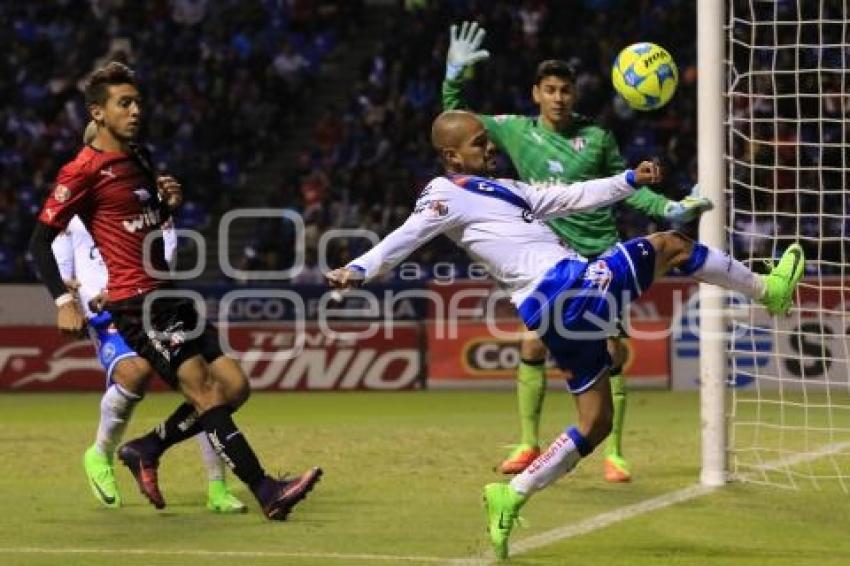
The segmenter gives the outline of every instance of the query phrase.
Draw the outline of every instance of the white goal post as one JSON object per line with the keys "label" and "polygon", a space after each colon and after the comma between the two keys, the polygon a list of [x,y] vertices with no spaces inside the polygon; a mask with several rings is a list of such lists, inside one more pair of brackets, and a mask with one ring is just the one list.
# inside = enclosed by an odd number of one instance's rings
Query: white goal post
{"label": "white goal post", "polygon": [[850,493],[850,318],[847,305],[850,300],[850,50],[850,5],[826,0],[699,0],[697,17],[698,61],[698,139],[699,181],[702,192],[718,206],[700,220],[700,240],[727,251],[756,271],[762,271],[792,242],[800,242],[807,255],[807,275],[798,290],[797,300],[789,318],[770,318],[760,306],[729,307],[725,298],[700,287],[700,374],[702,434],[702,484],[717,486],[731,479],[793,489],[807,485],[820,489],[832,486]]}
{"label": "white goal post", "polygon": [[[699,226],[700,239],[707,244],[722,249],[726,248],[724,192],[725,168],[723,156],[724,142],[724,70],[723,2],[716,0],[699,0],[697,14],[698,120],[698,164],[700,191],[716,205],[713,210],[703,214]],[[700,383],[702,442],[702,462],[701,483],[710,486],[722,485],[726,480],[726,420],[725,409],[726,357],[725,344],[722,337],[726,322],[719,315],[723,308],[723,297],[704,284],[700,284]]]}

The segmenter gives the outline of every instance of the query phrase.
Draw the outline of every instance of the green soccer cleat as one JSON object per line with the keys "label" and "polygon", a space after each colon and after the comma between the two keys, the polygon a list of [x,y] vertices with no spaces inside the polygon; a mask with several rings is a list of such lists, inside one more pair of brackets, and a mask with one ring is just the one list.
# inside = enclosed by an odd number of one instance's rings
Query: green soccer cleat
{"label": "green soccer cleat", "polygon": [[509,484],[499,483],[492,483],[485,486],[484,491],[484,500],[488,532],[496,556],[502,560],[508,557],[508,539],[515,522],[517,522],[519,510],[527,499],[515,491]]}
{"label": "green soccer cleat", "polygon": [[224,480],[213,480],[208,483],[208,496],[206,506],[211,512],[222,514],[235,514],[247,512],[247,506],[233,495],[230,491]]}
{"label": "green soccer cleat", "polygon": [[761,301],[771,315],[789,314],[795,290],[805,271],[805,258],[803,250],[800,245],[795,243],[787,248],[778,262],[768,275],[764,276],[765,292]]}
{"label": "green soccer cleat", "polygon": [[87,478],[92,491],[101,504],[109,508],[119,508],[121,505],[121,498],[119,493],[112,463],[108,457],[100,453],[101,452],[93,445],[84,453],[84,465]]}

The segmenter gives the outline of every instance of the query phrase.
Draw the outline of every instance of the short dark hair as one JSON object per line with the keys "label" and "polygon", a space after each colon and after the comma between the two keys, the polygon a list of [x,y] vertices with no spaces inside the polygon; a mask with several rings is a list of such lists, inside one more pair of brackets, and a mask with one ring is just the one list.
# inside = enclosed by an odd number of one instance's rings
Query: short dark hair
{"label": "short dark hair", "polygon": [[539,85],[542,80],[550,76],[558,77],[571,82],[575,82],[575,72],[568,62],[563,60],[555,59],[549,59],[541,62],[538,66],[536,71],[534,84]]}
{"label": "short dark hair", "polygon": [[85,101],[87,106],[94,104],[104,106],[108,98],[108,87],[123,84],[130,84],[136,86],[135,74],[127,65],[113,60],[95,71],[89,76],[84,89]]}

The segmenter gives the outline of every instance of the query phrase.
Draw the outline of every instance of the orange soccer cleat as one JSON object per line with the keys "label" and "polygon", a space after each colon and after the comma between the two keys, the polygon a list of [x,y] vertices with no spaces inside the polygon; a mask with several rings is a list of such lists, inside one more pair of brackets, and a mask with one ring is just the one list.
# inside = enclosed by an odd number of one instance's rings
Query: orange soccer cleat
{"label": "orange soccer cleat", "polygon": [[501,473],[508,475],[515,475],[520,473],[526,469],[541,453],[540,448],[535,446],[518,445],[511,453],[500,465],[499,469]]}
{"label": "orange soccer cleat", "polygon": [[604,465],[604,478],[607,482],[616,483],[627,483],[631,481],[631,474],[627,463],[622,457],[614,456],[609,456],[605,458]]}

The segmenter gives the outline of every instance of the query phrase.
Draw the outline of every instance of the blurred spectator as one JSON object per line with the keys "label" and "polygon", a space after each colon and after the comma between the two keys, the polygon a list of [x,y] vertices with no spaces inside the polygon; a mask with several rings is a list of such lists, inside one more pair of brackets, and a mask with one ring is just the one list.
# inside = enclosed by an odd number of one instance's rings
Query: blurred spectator
{"label": "blurred spectator", "polygon": [[[216,212],[239,200],[248,170],[260,165],[268,155],[268,148],[278,146],[311,87],[310,79],[336,42],[343,13],[355,13],[358,1],[330,0],[300,2],[251,0],[212,2],[208,0],[156,0],[144,3],[115,0],[64,0],[60,2],[0,2],[0,19],[8,24],[0,28],[0,43],[5,47],[0,69],[5,80],[0,83],[0,196],[0,226],[14,270],[0,272],[0,281],[31,278],[21,258],[41,195],[47,191],[59,167],[79,150],[82,131],[88,119],[80,88],[89,72],[112,58],[128,62],[137,72],[144,91],[147,132],[142,136],[159,168],[181,179],[188,203],[197,207],[184,212],[184,223],[206,226]],[[282,90],[279,84],[297,77],[298,97],[291,84]],[[292,18],[298,12],[297,31]],[[281,44],[286,56],[279,59]]]}

